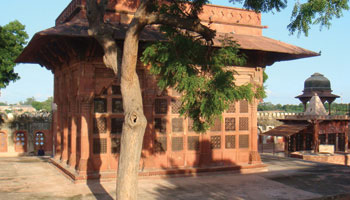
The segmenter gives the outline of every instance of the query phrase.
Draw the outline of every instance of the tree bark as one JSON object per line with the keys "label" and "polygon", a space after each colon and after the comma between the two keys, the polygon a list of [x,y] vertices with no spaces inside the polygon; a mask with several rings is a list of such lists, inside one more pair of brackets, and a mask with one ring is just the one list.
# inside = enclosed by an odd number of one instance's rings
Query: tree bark
{"label": "tree bark", "polygon": [[167,24],[199,33],[204,38],[210,42],[215,35],[215,32],[200,23],[199,19],[190,19],[186,20],[177,16],[161,15],[147,11],[147,5],[153,2],[145,0],[141,2],[131,22],[127,31],[124,43],[123,54],[121,59],[121,51],[113,37],[113,28],[110,24],[106,24],[103,19],[108,2],[108,0],[101,0],[99,3],[95,0],[87,0],[87,16],[89,23],[89,35],[94,36],[98,41],[104,50],[104,55],[103,60],[107,68],[113,69],[116,75],[121,75],[121,89],[123,101],[124,115],[125,115],[121,140],[121,148],[118,166],[117,181],[117,200],[137,200],[138,191],[138,173],[144,134],[146,129],[147,121],[143,111],[142,95],[138,76],[136,72],[136,68],[138,57],[139,36],[144,27],[149,24]]}
{"label": "tree bark", "polygon": [[136,69],[138,54],[139,35],[144,26],[143,24],[139,23],[138,19],[134,18],[129,26],[124,43],[121,72],[121,89],[123,100],[123,105],[125,117],[123,127],[121,142],[121,148],[118,166],[117,181],[117,200],[136,200],[137,198],[139,161],[140,161],[141,152],[144,135],[147,123],[145,115],[144,117],[141,90],[138,77],[136,73]]}

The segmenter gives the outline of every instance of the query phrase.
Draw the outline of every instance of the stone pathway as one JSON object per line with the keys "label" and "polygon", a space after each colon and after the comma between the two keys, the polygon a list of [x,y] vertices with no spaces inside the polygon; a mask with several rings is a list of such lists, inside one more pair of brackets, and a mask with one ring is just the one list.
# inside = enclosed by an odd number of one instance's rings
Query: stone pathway
{"label": "stone pathway", "polygon": [[[269,172],[253,174],[241,174],[229,172],[207,174],[195,177],[161,178],[149,178],[139,180],[139,200],[195,200],[199,199],[204,200],[240,200],[244,199],[251,200],[278,199],[282,200],[295,199],[323,199],[327,196],[349,193],[350,189],[350,168],[344,166],[324,164],[310,162],[289,158],[285,158],[268,155],[262,155],[264,163],[268,165]],[[115,198],[115,182],[106,182],[90,181],[86,184],[82,183],[75,184],[65,177],[53,166],[47,162],[47,159],[35,157],[16,157],[12,158],[0,158],[0,199],[51,200],[51,199],[66,200],[94,199],[111,200]],[[337,199],[349,199],[350,196],[343,195]]]}

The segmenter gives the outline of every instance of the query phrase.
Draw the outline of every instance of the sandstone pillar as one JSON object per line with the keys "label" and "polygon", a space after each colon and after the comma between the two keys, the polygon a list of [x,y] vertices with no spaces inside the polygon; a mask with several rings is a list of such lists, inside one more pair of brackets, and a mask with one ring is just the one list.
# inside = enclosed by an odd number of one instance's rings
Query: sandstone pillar
{"label": "sandstone pillar", "polygon": [[78,168],[79,172],[88,171],[88,165],[90,154],[90,148],[89,131],[90,133],[91,110],[92,106],[91,103],[84,102],[81,106],[81,115],[82,113],[81,122],[81,135],[80,144],[81,150],[80,155],[80,160]]}

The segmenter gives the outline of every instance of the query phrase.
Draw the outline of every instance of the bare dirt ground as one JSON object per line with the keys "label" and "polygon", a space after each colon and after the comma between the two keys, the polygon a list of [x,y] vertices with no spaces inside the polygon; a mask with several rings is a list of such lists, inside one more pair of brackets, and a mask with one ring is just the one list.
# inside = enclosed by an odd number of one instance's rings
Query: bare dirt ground
{"label": "bare dirt ground", "polygon": [[[240,200],[244,199],[251,200],[278,199],[282,200],[295,199],[350,199],[350,167],[312,162],[303,161],[296,159],[279,157],[265,154],[262,157],[264,163],[268,165],[268,172],[252,174],[238,174],[237,172],[211,173],[195,177],[149,178],[139,180],[139,200],[173,200],[177,199],[188,200],[222,200],[230,199],[235,200]],[[110,200],[115,198],[115,181],[109,182],[90,181],[86,183],[79,183],[75,184],[64,176],[53,166],[47,162],[47,158],[29,157],[14,157],[12,158],[0,158],[0,199],[33,200],[49,200],[53,199],[64,200],[95,199]]]}

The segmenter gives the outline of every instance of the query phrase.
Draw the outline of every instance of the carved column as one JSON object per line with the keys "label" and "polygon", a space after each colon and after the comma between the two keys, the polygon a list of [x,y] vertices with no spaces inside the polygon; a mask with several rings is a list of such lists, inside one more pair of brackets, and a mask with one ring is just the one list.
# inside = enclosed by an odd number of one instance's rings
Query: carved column
{"label": "carved column", "polygon": [[[70,167],[75,167],[76,163],[76,139],[77,135],[76,130],[77,132],[77,127],[76,118],[77,120],[76,113],[76,107],[74,103],[72,103],[71,112],[71,120],[70,125],[71,123],[71,130],[70,128],[71,134],[70,133],[71,141],[71,145],[70,150],[69,163]],[[74,100],[73,102],[75,102]]]}
{"label": "carved column", "polygon": [[61,159],[63,162],[67,162],[68,160],[68,105],[67,100],[68,99],[64,98],[63,111],[62,117],[61,118],[62,120],[61,125],[62,123],[62,128],[61,130],[63,134],[62,137],[62,155]]}
{"label": "carved column", "polygon": [[344,131],[345,136],[344,134],[345,140],[345,146],[344,151],[347,152],[348,151],[348,147],[349,141],[348,142],[349,127],[349,122],[345,122],[345,133]]}
{"label": "carved column", "polygon": [[79,163],[78,168],[79,173],[83,173],[91,170],[90,163],[91,143],[90,137],[92,130],[92,111],[94,91],[95,84],[94,79],[94,67],[88,63],[84,63],[80,69],[80,71],[79,96],[81,118],[80,143],[80,159]]}
{"label": "carved column", "polygon": [[89,135],[91,128],[91,110],[92,106],[91,103],[85,102],[81,104],[81,113],[82,117],[81,118],[81,131],[80,148],[81,146],[80,160],[78,168],[79,171],[88,171],[90,152],[90,142]]}
{"label": "carved column", "polygon": [[60,159],[62,155],[61,132],[61,117],[62,111],[61,96],[61,86],[62,78],[59,72],[55,72],[55,87],[54,102],[55,102],[57,106],[57,110],[54,113],[54,123],[53,127],[55,134],[55,159],[58,160]]}
{"label": "carved column", "polygon": [[315,120],[313,123],[313,127],[314,143],[314,152],[317,153],[318,153],[319,147],[319,136],[318,138],[319,134],[319,121]]}
{"label": "carved column", "polygon": [[250,122],[251,120],[250,139],[250,148],[249,163],[252,164],[261,163],[261,159],[260,156],[258,152],[258,138],[257,115],[257,100],[255,100],[252,102],[251,109],[251,117]]}

